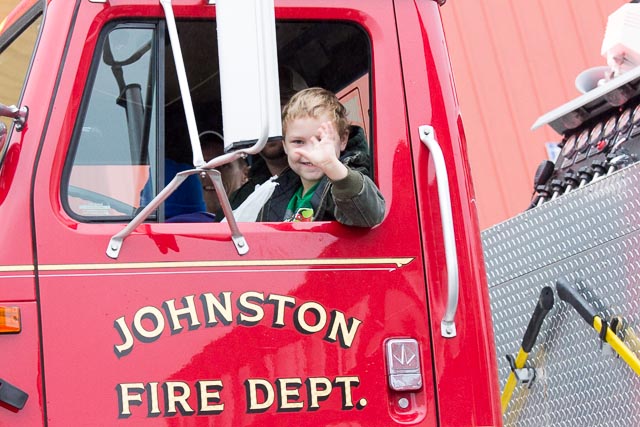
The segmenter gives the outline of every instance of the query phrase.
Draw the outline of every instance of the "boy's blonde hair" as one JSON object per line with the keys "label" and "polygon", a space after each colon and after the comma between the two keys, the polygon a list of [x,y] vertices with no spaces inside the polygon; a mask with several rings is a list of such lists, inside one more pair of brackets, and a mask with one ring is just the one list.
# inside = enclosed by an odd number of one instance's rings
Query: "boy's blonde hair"
{"label": "boy's blonde hair", "polygon": [[349,122],[346,109],[340,102],[336,95],[325,89],[317,87],[305,89],[295,94],[284,107],[282,115],[282,125],[283,133],[286,134],[287,126],[295,119],[308,117],[317,118],[323,114],[327,114],[333,122],[340,137],[348,136],[349,128]]}

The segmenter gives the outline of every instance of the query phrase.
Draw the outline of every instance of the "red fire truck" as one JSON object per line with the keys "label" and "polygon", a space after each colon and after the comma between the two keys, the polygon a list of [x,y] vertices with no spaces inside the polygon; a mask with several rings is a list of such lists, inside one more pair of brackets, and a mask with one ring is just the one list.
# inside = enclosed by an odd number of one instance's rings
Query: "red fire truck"
{"label": "red fire truck", "polygon": [[[216,1],[203,0],[23,0],[0,26],[0,114],[6,127],[0,131],[0,353],[0,426],[136,425],[305,426],[501,426],[496,360],[482,251],[461,120],[439,12],[440,0],[274,0],[278,65],[295,71],[309,86],[321,86],[339,94],[351,116],[367,132],[374,180],[387,201],[384,222],[370,229],[347,227],[336,222],[266,223],[175,222],[170,219],[169,199],[161,203],[163,187],[176,175],[167,165],[168,160],[190,163],[196,150],[189,142],[194,120],[198,131],[222,132]],[[196,174],[215,175],[204,164],[195,164]],[[180,75],[189,83],[186,93]]]}

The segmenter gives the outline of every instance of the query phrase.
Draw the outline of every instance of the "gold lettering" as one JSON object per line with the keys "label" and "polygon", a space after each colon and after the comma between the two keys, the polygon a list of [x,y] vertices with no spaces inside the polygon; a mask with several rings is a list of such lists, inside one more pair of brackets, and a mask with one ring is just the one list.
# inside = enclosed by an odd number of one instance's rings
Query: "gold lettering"
{"label": "gold lettering", "polygon": [[186,383],[177,381],[175,382],[166,382],[163,386],[165,391],[166,413],[171,415],[176,414],[178,409],[182,415],[189,415],[195,413],[189,405],[187,401],[191,393],[190,387]]}
{"label": "gold lettering", "polygon": [[[315,302],[306,302],[299,307],[296,311],[295,322],[296,326],[301,333],[312,334],[320,331],[325,327],[327,319],[327,315],[323,306]],[[313,313],[315,317],[315,324],[311,325],[306,321],[305,316],[307,312]]]}
{"label": "gold lettering", "polygon": [[354,376],[345,376],[343,377],[337,376],[334,381],[334,385],[341,388],[343,392],[342,395],[342,409],[352,409],[354,405],[353,402],[351,390],[351,384],[355,384],[355,386],[358,386],[360,382],[359,378]]}
{"label": "gold lettering", "polygon": [[264,316],[264,311],[261,305],[253,302],[263,303],[264,299],[263,293],[255,292],[245,292],[239,297],[238,305],[241,312],[238,319],[238,323],[248,326],[253,326],[262,320]]}
{"label": "gold lettering", "polygon": [[311,377],[307,379],[307,385],[309,397],[309,410],[311,411],[319,409],[319,401],[327,399],[330,394],[332,390],[332,385],[331,381],[327,378],[321,377]]}
{"label": "gold lettering", "polygon": [[[168,321],[171,333],[182,332],[185,320],[190,331],[202,326],[200,308],[204,313],[206,327],[216,326],[219,322],[227,326],[232,324],[235,320],[238,325],[253,326],[263,322],[269,308],[264,308],[265,304],[273,305],[273,318],[270,325],[274,328],[284,328],[290,326],[286,323],[293,321],[293,326],[297,332],[307,335],[322,333],[326,342],[338,342],[342,348],[347,349],[354,345],[362,321],[353,317],[349,318],[342,312],[335,310],[329,312],[321,303],[310,301],[297,305],[297,299],[288,295],[269,294],[265,301],[265,293],[250,291],[242,293],[232,301],[233,292],[219,292],[219,295],[205,293],[198,295],[202,308],[196,306],[196,295],[188,295],[181,298],[182,305],[176,303],[176,298],[162,302],[161,308],[146,306],[136,311],[131,322],[127,322],[125,315],[114,320],[114,327],[120,338],[120,343],[113,346],[114,352],[118,358],[129,355],[137,343],[152,343],[161,337]],[[288,307],[293,311],[287,312]]]}
{"label": "gold lettering", "polygon": [[[245,388],[247,397],[248,409],[247,413],[257,413],[264,412],[270,408],[274,402],[274,390],[272,385],[267,380],[261,379],[247,379],[245,382]],[[262,393],[262,399],[259,399],[258,394],[258,389],[260,389]]]}
{"label": "gold lettering", "polygon": [[124,317],[119,317],[114,323],[115,327],[123,341],[123,343],[119,345],[115,345],[114,348],[115,353],[118,358],[126,355],[130,353],[133,348],[134,343],[132,334],[127,325],[125,321]]}
{"label": "gold lettering", "polygon": [[189,320],[189,330],[197,329],[201,324],[198,318],[194,303],[194,295],[190,295],[182,298],[182,301],[184,308],[180,309],[176,309],[175,304],[175,299],[165,301],[164,306],[171,324],[171,328],[174,333],[183,329],[183,327],[180,322],[180,317],[188,316]]}
{"label": "gold lettering", "polygon": [[[151,342],[157,339],[165,328],[165,321],[162,313],[157,307],[147,306],[138,310],[135,315],[133,324],[134,332],[139,339],[144,342]],[[146,330],[141,321],[146,318],[151,320],[154,326],[151,330]]]}
{"label": "gold lettering", "polygon": [[[225,325],[230,325],[233,321],[233,316],[231,302],[231,292],[222,292],[218,298],[214,297],[211,293],[202,294],[200,298],[205,309],[206,319],[206,326],[212,326],[218,323],[218,317],[221,316],[221,322]],[[224,305],[219,301],[224,297]]]}
{"label": "gold lettering", "polygon": [[286,306],[294,307],[296,300],[292,297],[274,294],[270,294],[267,300],[270,303],[274,303],[274,316],[273,327],[280,328],[285,326],[284,321],[284,315]]}
{"label": "gold lettering", "polygon": [[297,401],[300,397],[299,389],[302,384],[302,380],[299,378],[281,378],[276,380],[278,387],[278,411],[285,412],[290,412],[299,410],[303,408],[304,404],[303,402],[290,402],[289,400],[291,396]]}
{"label": "gold lettering", "polygon": [[220,403],[220,392],[223,388],[222,381],[218,380],[202,380],[197,383],[199,389],[198,398],[198,415],[221,413],[224,409],[224,404]]}
{"label": "gold lettering", "polygon": [[348,325],[344,313],[335,310],[331,312],[331,320],[328,332],[325,338],[328,341],[333,342],[340,341],[340,345],[344,348],[350,348],[352,344],[359,326],[362,322],[355,318],[350,318]]}
{"label": "gold lettering", "polygon": [[142,404],[142,393],[144,390],[144,383],[124,383],[116,385],[116,389],[118,394],[119,414],[119,418],[128,418],[131,414],[131,404],[138,406]]}
{"label": "gold lettering", "polygon": [[148,397],[148,414],[151,416],[155,416],[161,413],[159,406],[158,391],[158,382],[151,382],[147,384],[146,389]]}

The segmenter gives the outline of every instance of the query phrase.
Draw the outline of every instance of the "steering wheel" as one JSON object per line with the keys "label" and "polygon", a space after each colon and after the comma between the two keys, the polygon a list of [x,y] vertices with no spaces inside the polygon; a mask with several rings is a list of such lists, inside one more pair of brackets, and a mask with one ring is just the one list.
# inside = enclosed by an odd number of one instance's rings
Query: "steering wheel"
{"label": "steering wheel", "polygon": [[82,199],[90,202],[99,203],[109,207],[109,208],[128,216],[132,216],[136,209],[135,207],[126,203],[108,196],[85,188],[69,185],[68,190],[68,196]]}

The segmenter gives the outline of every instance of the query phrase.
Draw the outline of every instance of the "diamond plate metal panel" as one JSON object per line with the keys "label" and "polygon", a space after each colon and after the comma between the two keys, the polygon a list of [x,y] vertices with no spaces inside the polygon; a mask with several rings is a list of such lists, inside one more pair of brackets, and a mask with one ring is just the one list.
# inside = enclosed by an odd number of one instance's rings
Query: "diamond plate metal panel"
{"label": "diamond plate metal panel", "polygon": [[[640,346],[635,336],[640,334],[640,165],[635,165],[485,231],[483,237],[499,367],[500,384],[503,388],[510,371],[505,354],[516,354],[542,287],[549,286],[555,289],[555,280],[564,276],[577,287],[591,304],[607,319],[614,315],[622,316],[629,326],[625,343],[639,356]],[[520,385],[516,389],[504,418],[505,426],[576,426],[640,426],[640,378],[606,345],[602,350],[596,331],[585,322],[572,307],[560,300],[556,295],[555,305],[543,324],[537,341],[528,360],[537,369],[537,378],[530,389]]]}

